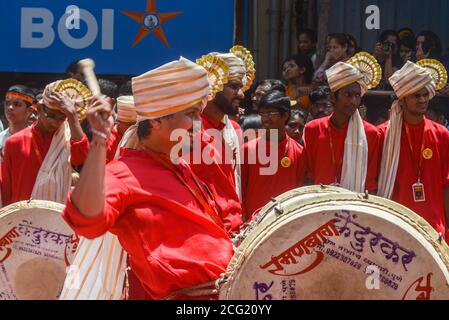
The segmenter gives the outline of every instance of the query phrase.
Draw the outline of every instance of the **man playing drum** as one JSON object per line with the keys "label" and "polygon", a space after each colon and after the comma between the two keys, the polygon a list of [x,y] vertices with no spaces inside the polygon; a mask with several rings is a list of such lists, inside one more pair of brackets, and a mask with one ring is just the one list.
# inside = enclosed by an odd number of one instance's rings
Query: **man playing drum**
{"label": "man playing drum", "polygon": [[377,184],[379,135],[376,127],[362,120],[358,111],[362,97],[369,89],[375,87],[381,79],[381,69],[375,58],[366,53],[359,53],[346,63],[340,62],[326,71],[334,105],[334,111],[331,116],[314,120],[306,125],[304,135],[305,152],[307,157],[307,163],[308,177],[316,184],[330,184],[339,185],[354,192],[377,191]]}
{"label": "man playing drum", "polygon": [[445,236],[449,214],[449,133],[446,128],[432,121],[428,120],[425,116],[430,101],[435,95],[436,91],[444,88],[447,82],[447,72],[441,63],[435,60],[426,59],[420,61],[416,64],[409,61],[389,79],[398,99],[392,104],[390,121],[379,127],[383,144],[383,149],[379,181],[379,195],[393,200],[400,203],[414,211],[425,219],[441,234]]}
{"label": "man playing drum", "polygon": [[[71,185],[72,165],[82,165],[86,157],[89,147],[89,142],[81,127],[78,118],[78,108],[87,101],[76,101],[63,91],[58,92],[57,88],[66,82],[57,81],[48,85],[44,90],[43,98],[38,105],[39,118],[36,124],[17,133],[7,140],[4,151],[4,161],[2,165],[2,192],[3,206],[16,202],[31,199],[29,198],[65,203],[67,194]],[[83,86],[78,82],[69,84]]]}
{"label": "man playing drum", "polygon": [[[191,287],[210,287],[225,270],[233,254],[232,243],[216,210],[215,202],[206,189],[187,164],[178,158],[169,158],[172,148],[180,141],[171,141],[170,136],[175,129],[182,129],[187,134],[192,131],[193,121],[199,119],[209,91],[207,72],[201,67],[186,59],[182,58],[132,79],[132,84],[138,119],[134,134],[138,137],[137,149],[123,149],[121,157],[105,167],[106,153],[106,142],[112,126],[110,107],[99,99],[87,114],[94,133],[92,144],[79,181],[69,198],[63,216],[72,228],[80,235],[91,239],[101,236],[109,231],[118,236],[121,244],[131,258],[131,266],[146,292],[154,299],[173,297],[200,296],[207,298],[212,290],[196,290]],[[106,114],[110,117],[106,120],[102,117]]]}

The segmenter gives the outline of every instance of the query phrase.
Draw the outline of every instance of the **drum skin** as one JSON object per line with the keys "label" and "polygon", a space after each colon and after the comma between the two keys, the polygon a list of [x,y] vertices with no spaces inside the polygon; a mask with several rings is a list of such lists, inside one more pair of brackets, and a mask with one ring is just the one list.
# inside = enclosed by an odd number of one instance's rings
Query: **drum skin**
{"label": "drum skin", "polygon": [[410,300],[449,299],[449,249],[436,231],[423,219],[408,209],[394,202],[378,197],[353,193],[340,188],[315,186],[293,190],[276,198],[277,203],[269,203],[261,211],[255,221],[243,234],[244,239],[238,247],[221,282],[219,298],[225,300]]}
{"label": "drum skin", "polygon": [[57,299],[62,289],[66,273],[66,269],[72,258],[77,242],[77,238],[61,216],[64,205],[47,201],[34,200],[15,203],[0,209],[0,300],[46,300]]}

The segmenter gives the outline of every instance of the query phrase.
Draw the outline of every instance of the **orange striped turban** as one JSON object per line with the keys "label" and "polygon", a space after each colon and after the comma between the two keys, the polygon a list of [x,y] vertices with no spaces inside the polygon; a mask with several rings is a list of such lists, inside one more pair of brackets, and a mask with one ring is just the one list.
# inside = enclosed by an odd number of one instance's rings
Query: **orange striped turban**
{"label": "orange striped turban", "polygon": [[207,102],[207,97],[210,90],[207,72],[204,68],[185,58],[181,57],[178,61],[174,61],[136,77],[132,78],[132,87],[135,105],[138,117],[137,121],[148,119],[155,119],[182,111],[202,102]]}
{"label": "orange striped turban", "polygon": [[380,66],[375,58],[366,52],[362,52],[357,54],[345,63],[343,62],[338,62],[332,67],[325,71],[331,91],[335,92],[344,87],[354,83],[360,84],[363,96],[367,91],[367,90],[376,87],[379,83],[381,79],[382,71]]}

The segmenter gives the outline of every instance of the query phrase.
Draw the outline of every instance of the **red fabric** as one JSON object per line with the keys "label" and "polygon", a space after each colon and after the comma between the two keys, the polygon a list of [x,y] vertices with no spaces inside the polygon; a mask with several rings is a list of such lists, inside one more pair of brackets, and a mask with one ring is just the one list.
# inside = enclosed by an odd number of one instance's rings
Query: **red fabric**
{"label": "red fabric", "polygon": [[[329,185],[335,183],[335,175],[339,183],[341,181],[342,162],[344,151],[344,144],[348,127],[348,123],[337,129],[331,122],[330,116],[314,120],[307,124],[304,131],[304,143],[307,160],[307,177],[311,179],[317,185],[322,184]],[[368,162],[367,175],[365,187],[370,192],[377,190],[377,181],[379,165],[380,143],[379,134],[376,127],[364,121],[363,122],[368,144]],[[334,148],[336,166],[333,165],[329,133],[329,126],[332,133],[332,140]]]}
{"label": "red fabric", "polygon": [[[214,137],[213,132],[207,131],[213,129],[217,130],[221,133],[225,126],[223,122],[214,119],[202,113],[201,117],[203,133],[205,132],[208,136],[211,136],[211,142],[213,142],[216,149],[220,151],[220,145],[214,141]],[[227,160],[222,162],[231,163],[234,158],[235,160],[235,155],[233,155],[231,150],[225,151],[228,147],[225,143],[223,137],[221,140],[221,157]],[[240,144],[238,147],[242,148],[242,131],[238,123],[230,119],[232,125],[235,130]],[[225,156],[229,154],[233,156],[233,159],[226,159]]]}
{"label": "red fabric", "polygon": [[[53,135],[48,135],[44,137],[40,130],[33,125],[11,136],[6,142],[5,146],[4,161],[2,164],[2,198],[4,206],[20,201],[30,199],[31,195],[41,164],[35,151],[32,139],[34,138],[39,149],[42,159],[44,159],[49,149]],[[76,142],[72,140],[70,141],[71,149],[71,164],[74,166],[82,165],[86,159],[89,148],[89,143],[86,135],[83,135],[82,140]]]}
{"label": "red fabric", "polygon": [[[203,113],[202,112],[201,117],[202,125],[204,130],[212,129],[216,129],[220,131],[222,131],[224,127],[225,126],[223,122],[214,119],[207,115]],[[242,130],[239,124],[233,120],[229,119],[230,120],[232,125],[236,131],[238,136],[241,142],[242,133]]]}
{"label": "red fabric", "polygon": [[123,136],[123,134],[120,134],[118,130],[117,129],[117,125],[114,125],[109,138],[107,142],[107,150],[106,163],[108,163],[115,159],[114,158],[116,153],[116,151]]}
{"label": "red fabric", "polygon": [[[446,128],[426,118],[425,121],[418,125],[410,125],[404,122],[401,135],[400,155],[394,190],[393,191],[392,200],[397,202],[409,208],[421,216],[439,232],[445,235],[446,231],[444,196],[444,188],[449,186],[449,133]],[[424,145],[424,148],[430,148],[433,153],[433,157],[428,160],[423,158],[422,163],[422,171],[421,182],[424,186],[426,202],[414,202],[412,189],[412,185],[416,183],[418,179],[417,165],[420,157],[422,157],[421,149],[424,130],[424,124],[427,129]],[[408,125],[414,152],[412,156],[406,132],[406,127]],[[388,122],[379,127],[381,137],[383,142],[388,124]]]}
{"label": "red fabric", "polygon": [[[267,154],[272,150],[273,146],[270,147],[270,142],[263,138],[254,139],[244,145],[244,150],[245,160],[242,166],[242,186],[244,209],[246,215],[245,220],[248,221],[252,219],[252,215],[259,209],[269,203],[272,198],[303,185],[304,181],[306,160],[303,153],[303,147],[291,138],[287,136],[279,145],[277,152],[278,166],[275,175],[260,175],[260,168],[269,168],[270,164],[262,164],[257,155],[261,144],[265,142],[265,146]],[[281,160],[284,156],[288,156],[292,161],[292,165],[288,168],[281,167]],[[249,161],[251,155],[255,155],[256,163]]]}
{"label": "red fabric", "polygon": [[[218,156],[217,151],[213,146],[213,141],[211,136],[210,138],[204,130],[200,132],[201,144],[201,149],[202,155],[205,150],[210,150],[210,155],[213,161],[209,164],[201,158],[199,162],[194,161],[191,155],[190,166],[192,170],[207,186],[217,204],[219,213],[224,222],[226,231],[231,234],[235,234],[239,232],[242,221],[242,207],[235,188],[235,179],[233,170],[231,164],[221,163],[221,158]],[[209,149],[204,149],[208,147]]]}
{"label": "red fabric", "polygon": [[[117,235],[123,247],[131,257],[131,267],[146,291],[154,299],[161,299],[178,290],[209,282],[217,279],[226,269],[233,254],[232,244],[226,231],[221,227],[205,212],[190,191],[176,176],[173,172],[154,160],[148,152],[126,149],[122,149],[122,157],[107,164],[105,182],[106,198],[103,212],[96,218],[92,219],[82,216],[74,206],[70,196],[63,214],[64,218],[77,234],[89,238],[97,237],[109,231]],[[188,165],[177,165],[175,170],[185,178],[190,187],[198,193],[202,193],[192,179],[192,173]]]}

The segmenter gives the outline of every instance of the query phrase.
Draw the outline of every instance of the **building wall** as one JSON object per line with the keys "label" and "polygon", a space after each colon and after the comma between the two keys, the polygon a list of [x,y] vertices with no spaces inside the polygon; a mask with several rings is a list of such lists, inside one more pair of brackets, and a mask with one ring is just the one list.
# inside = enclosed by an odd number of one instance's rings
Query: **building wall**
{"label": "building wall", "polygon": [[[335,32],[351,33],[356,37],[361,47],[365,50],[372,51],[375,43],[382,30],[391,29],[398,30],[404,27],[411,27],[417,35],[422,30],[429,30],[433,31],[441,38],[443,46],[443,53],[447,53],[449,46],[449,0],[428,0],[424,1],[420,0],[332,0],[332,9],[329,29]],[[365,12],[368,5],[377,5],[380,9],[380,30],[367,30],[365,23],[368,16]]]}

